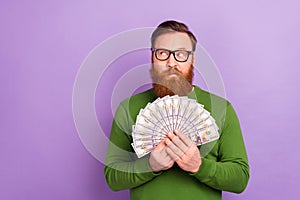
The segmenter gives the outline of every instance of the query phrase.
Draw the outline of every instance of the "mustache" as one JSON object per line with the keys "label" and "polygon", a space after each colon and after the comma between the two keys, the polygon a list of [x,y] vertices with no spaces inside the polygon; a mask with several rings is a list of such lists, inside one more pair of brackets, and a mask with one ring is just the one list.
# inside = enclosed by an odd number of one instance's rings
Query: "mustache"
{"label": "mustache", "polygon": [[176,74],[182,76],[182,73],[176,69],[172,68],[170,68],[170,69],[166,71],[163,73],[161,74],[163,75],[167,75]]}
{"label": "mustache", "polygon": [[183,76],[181,72],[177,69],[175,68],[171,68],[167,70],[162,72],[158,72],[154,69],[153,68],[150,70],[152,75],[161,77],[170,75],[175,74],[179,76]]}

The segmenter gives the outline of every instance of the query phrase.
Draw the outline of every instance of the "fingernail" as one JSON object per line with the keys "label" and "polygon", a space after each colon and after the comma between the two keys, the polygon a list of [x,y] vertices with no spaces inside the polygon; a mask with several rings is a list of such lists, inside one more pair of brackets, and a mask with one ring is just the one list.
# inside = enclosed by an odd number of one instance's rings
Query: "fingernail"
{"label": "fingernail", "polygon": [[170,143],[170,139],[167,138],[165,141],[165,145],[166,143],[167,145]]}
{"label": "fingernail", "polygon": [[168,133],[168,137],[172,140],[174,138],[174,134],[172,133]]}

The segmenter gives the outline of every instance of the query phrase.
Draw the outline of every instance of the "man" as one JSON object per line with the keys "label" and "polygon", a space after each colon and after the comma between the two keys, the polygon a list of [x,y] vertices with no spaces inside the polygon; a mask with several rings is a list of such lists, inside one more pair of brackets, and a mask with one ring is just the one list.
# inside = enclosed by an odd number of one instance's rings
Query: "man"
{"label": "man", "polygon": [[[167,21],[160,24],[153,33],[151,38],[152,66],[150,71],[153,82],[153,88],[124,100],[120,105],[116,113],[112,127],[106,161],[105,174],[106,180],[111,189],[115,191],[126,189],[130,189],[131,199],[186,199],[190,200],[197,199],[222,199],[222,191],[228,191],[240,193],[245,189],[249,178],[249,169],[246,152],[238,119],[230,103],[224,99],[203,90],[196,86],[192,85],[193,75],[194,54],[197,40],[185,24],[174,21]],[[214,143],[198,146],[187,136],[179,130],[170,133],[148,155],[138,159],[135,155],[131,145],[132,141],[131,131],[140,110],[159,97],[175,94],[195,99],[209,111],[216,121],[219,128],[220,138]]]}

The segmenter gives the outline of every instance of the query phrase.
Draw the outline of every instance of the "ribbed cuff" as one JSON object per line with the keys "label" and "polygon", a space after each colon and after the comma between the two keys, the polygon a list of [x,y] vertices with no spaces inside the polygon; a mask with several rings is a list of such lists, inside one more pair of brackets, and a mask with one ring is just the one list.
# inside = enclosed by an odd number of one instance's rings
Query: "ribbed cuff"
{"label": "ribbed cuff", "polygon": [[135,161],[135,172],[140,173],[146,174],[144,175],[148,177],[153,177],[158,176],[163,172],[153,172],[150,166],[149,161],[149,156],[145,156],[145,157],[138,159]]}
{"label": "ribbed cuff", "polygon": [[205,182],[211,180],[212,177],[214,177],[216,169],[216,162],[214,160],[210,160],[205,158],[202,158],[202,162],[199,171],[195,173],[190,173],[191,176],[195,176],[195,177],[203,182]]}

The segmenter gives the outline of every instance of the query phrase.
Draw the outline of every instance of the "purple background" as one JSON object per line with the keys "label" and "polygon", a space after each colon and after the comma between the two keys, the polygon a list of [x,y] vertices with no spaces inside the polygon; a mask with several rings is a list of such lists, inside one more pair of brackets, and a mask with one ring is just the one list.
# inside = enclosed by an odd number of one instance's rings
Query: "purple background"
{"label": "purple background", "polygon": [[[33,199],[90,199],[129,199],[128,191],[112,192],[105,183],[103,172],[103,164],[90,155],[81,142],[76,131],[72,114],[72,91],[77,71],[89,52],[98,44],[113,35],[133,28],[152,27],[167,19],[176,19],[187,23],[215,62],[219,69],[224,81],[227,98],[232,102],[239,116],[248,152],[251,169],[251,177],[246,191],[239,195],[224,193],[224,199],[298,199],[300,192],[296,181],[300,178],[299,152],[297,146],[299,142],[298,126],[300,114],[299,104],[300,44],[300,22],[299,18],[300,4],[298,0],[276,1],[246,1],[230,0],[225,2],[215,1],[180,1],[164,2],[160,0],[144,1],[69,1],[65,0],[41,1],[12,1],[0,2],[0,19],[1,23],[0,42],[0,83],[1,87],[0,112],[1,116],[0,129],[0,200]],[[106,122],[111,122],[111,113],[104,114]],[[111,124],[104,124],[105,130],[109,130]],[[102,101],[97,93],[97,102]],[[118,76],[119,70],[113,71]]]}

